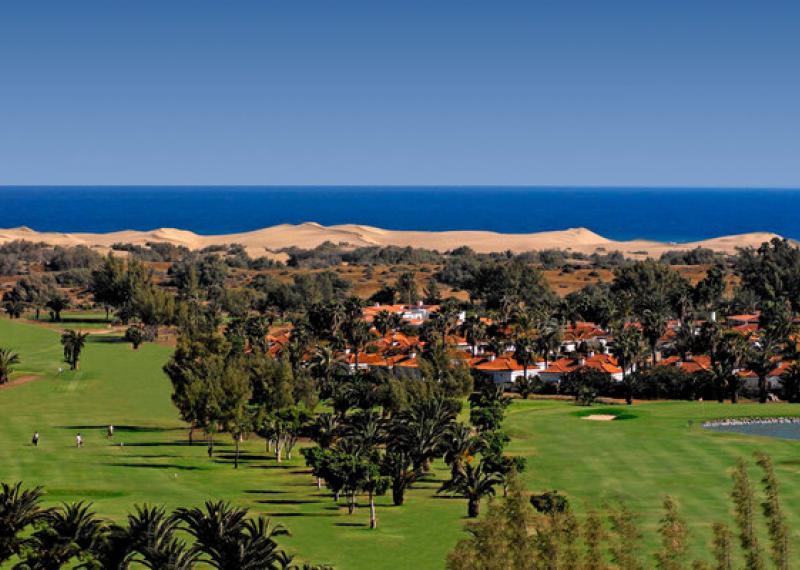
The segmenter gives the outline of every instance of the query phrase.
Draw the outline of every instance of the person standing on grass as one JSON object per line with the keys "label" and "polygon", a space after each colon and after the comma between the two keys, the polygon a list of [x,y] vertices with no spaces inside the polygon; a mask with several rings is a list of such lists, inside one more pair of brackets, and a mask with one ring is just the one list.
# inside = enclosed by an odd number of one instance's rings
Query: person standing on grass
{"label": "person standing on grass", "polygon": [[113,425],[109,425],[107,431],[107,438],[109,439],[113,437],[114,433],[114,427]]}
{"label": "person standing on grass", "polygon": [[40,438],[39,433],[37,430],[36,432],[34,432],[32,439],[32,444],[36,447],[38,447],[39,439]]}
{"label": "person standing on grass", "polygon": [[79,432],[76,436],[76,445],[78,448],[82,448],[83,444],[83,439],[80,433]]}

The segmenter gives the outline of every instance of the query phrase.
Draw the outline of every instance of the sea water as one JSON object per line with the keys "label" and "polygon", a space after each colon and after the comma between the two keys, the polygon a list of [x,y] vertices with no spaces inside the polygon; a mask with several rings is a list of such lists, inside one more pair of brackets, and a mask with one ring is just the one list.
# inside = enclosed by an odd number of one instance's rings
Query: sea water
{"label": "sea water", "polygon": [[718,189],[488,187],[81,187],[0,187],[0,228],[27,226],[40,231],[103,232],[126,229],[145,230],[172,226],[204,234],[243,232],[283,223],[317,222],[326,225],[352,223],[391,229],[432,231],[466,229],[518,233],[586,227],[606,237],[621,240],[640,238],[681,242],[748,232],[767,231],[800,239],[800,189]]}

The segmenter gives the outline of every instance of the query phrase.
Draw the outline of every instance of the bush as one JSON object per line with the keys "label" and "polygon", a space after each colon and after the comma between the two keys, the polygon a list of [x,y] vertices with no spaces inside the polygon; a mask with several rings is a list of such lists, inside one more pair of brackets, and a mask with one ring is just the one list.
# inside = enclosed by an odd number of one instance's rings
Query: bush
{"label": "bush", "polygon": [[672,250],[663,253],[660,258],[660,262],[671,265],[709,265],[717,262],[721,256],[712,250],[707,248],[698,247],[694,249],[686,251],[680,251]]}
{"label": "bush", "polygon": [[142,343],[146,342],[152,342],[156,337],[155,331],[153,327],[149,327],[142,325],[131,325],[125,332],[124,339],[132,344],[134,350],[137,350]]}
{"label": "bush", "polygon": [[577,404],[588,406],[592,405],[600,394],[610,394],[612,391],[613,380],[609,374],[593,368],[581,367],[565,375],[562,379],[562,390],[575,398]]}
{"label": "bush", "polygon": [[52,255],[46,264],[47,271],[62,271],[74,269],[90,269],[97,266],[102,262],[102,258],[98,253],[87,247],[79,244],[78,246],[65,248],[58,246],[54,248]]}

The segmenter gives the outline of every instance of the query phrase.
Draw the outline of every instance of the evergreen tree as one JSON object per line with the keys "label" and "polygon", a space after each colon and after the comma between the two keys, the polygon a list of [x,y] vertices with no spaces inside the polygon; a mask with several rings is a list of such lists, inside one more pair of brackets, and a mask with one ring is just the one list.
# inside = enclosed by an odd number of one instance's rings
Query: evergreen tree
{"label": "evergreen tree", "polygon": [[747,470],[747,464],[740,458],[733,473],[733,487],[731,495],[734,504],[735,518],[739,533],[739,541],[745,557],[745,563],[747,570],[760,570],[764,568],[763,556],[755,530],[755,504],[754,493]]}
{"label": "evergreen tree", "polygon": [[642,538],[635,515],[624,504],[610,510],[608,517],[611,532],[609,536],[609,554],[611,560],[619,570],[639,570],[643,568],[639,555],[639,550]]}
{"label": "evergreen tree", "polygon": [[714,523],[712,527],[713,535],[713,540],[712,551],[715,563],[714,570],[733,570],[732,552],[733,536],[727,524],[721,523]]}
{"label": "evergreen tree", "polygon": [[660,522],[659,529],[662,547],[655,555],[656,567],[662,570],[680,570],[684,568],[687,549],[687,542],[688,530],[685,522],[679,514],[677,504],[672,497],[668,496],[663,499],[664,514]]}
{"label": "evergreen tree", "polygon": [[762,481],[765,499],[762,503],[762,510],[767,523],[767,527],[771,545],[771,555],[775,567],[781,570],[788,570],[790,562],[790,554],[789,550],[790,540],[786,518],[780,505],[778,484],[771,458],[762,452],[756,452],[757,463],[763,472]]}

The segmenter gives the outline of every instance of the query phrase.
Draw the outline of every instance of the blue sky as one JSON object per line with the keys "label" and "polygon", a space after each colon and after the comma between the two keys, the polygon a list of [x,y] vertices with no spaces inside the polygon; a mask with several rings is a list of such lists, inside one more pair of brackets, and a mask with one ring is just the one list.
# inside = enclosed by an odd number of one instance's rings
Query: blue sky
{"label": "blue sky", "polygon": [[157,0],[45,0],[0,3],[0,184],[400,184],[744,186],[800,187],[800,33],[800,3],[760,1],[470,1]]}

